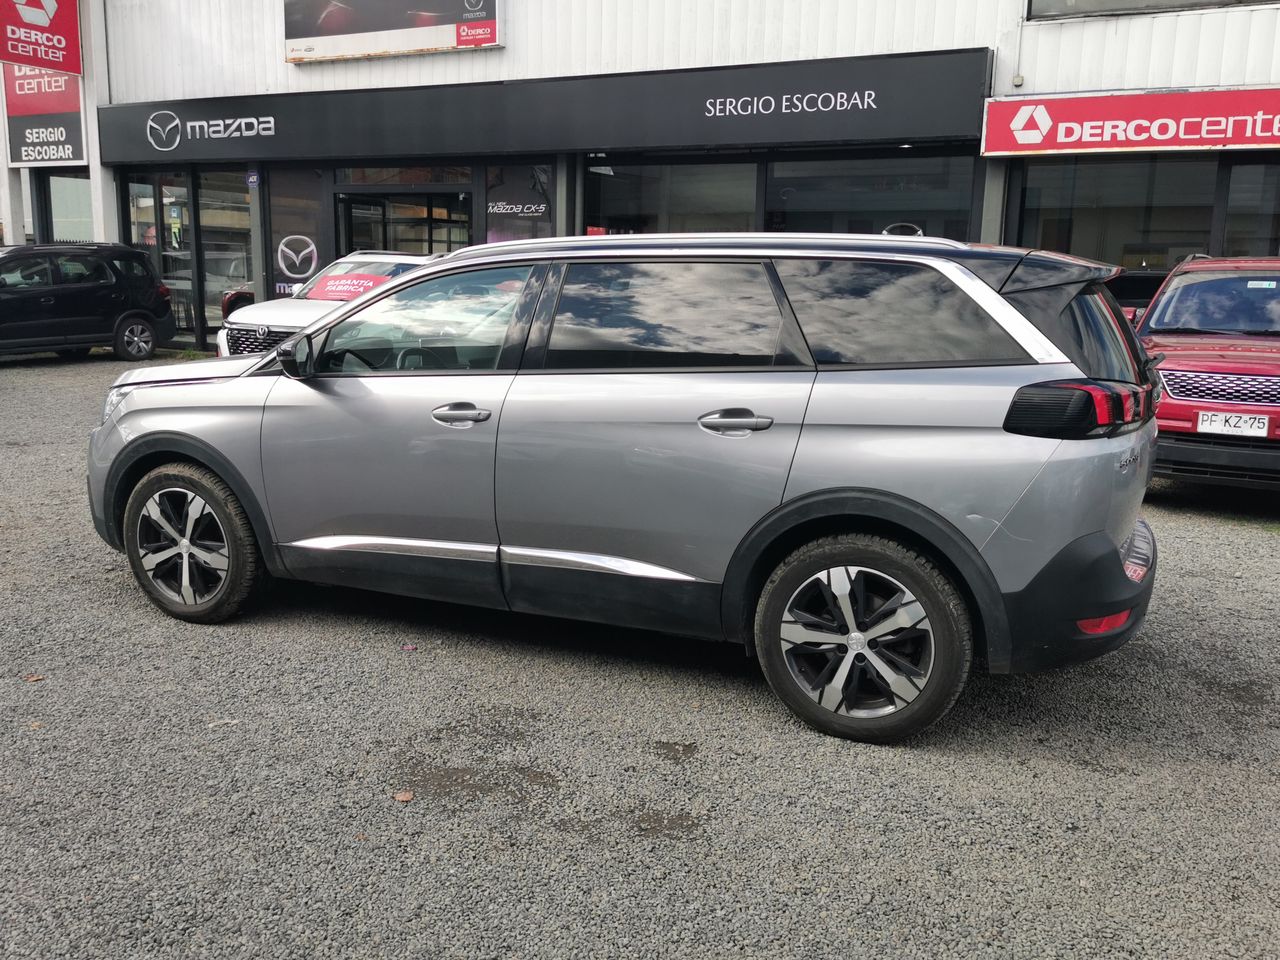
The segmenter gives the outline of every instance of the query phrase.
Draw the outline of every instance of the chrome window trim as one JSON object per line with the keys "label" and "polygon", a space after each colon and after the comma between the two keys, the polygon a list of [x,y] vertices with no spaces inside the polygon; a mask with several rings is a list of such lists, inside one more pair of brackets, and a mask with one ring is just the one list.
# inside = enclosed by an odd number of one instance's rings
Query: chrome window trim
{"label": "chrome window trim", "polygon": [[531,548],[501,546],[499,552],[502,560],[509,563],[565,569],[619,574],[643,578],[687,582],[698,582],[698,578],[682,572],[644,562],[613,556],[579,552]]}
{"label": "chrome window trim", "polygon": [[320,551],[345,550],[349,551],[382,553],[440,559],[494,561],[497,556],[498,549],[496,545],[461,542],[372,536],[333,535],[305,539],[288,543],[282,546]]}
{"label": "chrome window trim", "polygon": [[[679,243],[679,235],[670,239],[670,245],[658,250],[651,236],[645,235],[646,242],[600,244],[599,249],[539,250],[532,245],[546,240],[530,241],[530,250],[505,248],[452,261],[450,255],[379,286],[380,296],[389,296],[410,285],[443,276],[516,263],[588,261],[623,259],[676,259],[699,258],[729,260],[824,259],[887,261],[925,266],[941,272],[984,310],[1037,364],[1069,363],[1069,358],[1011,304],[965,266],[937,255],[892,253],[837,247],[802,249],[761,243],[753,248]],[[312,333],[318,335],[356,311],[345,309],[326,315]],[[944,245],[939,241],[929,239],[922,247]]]}

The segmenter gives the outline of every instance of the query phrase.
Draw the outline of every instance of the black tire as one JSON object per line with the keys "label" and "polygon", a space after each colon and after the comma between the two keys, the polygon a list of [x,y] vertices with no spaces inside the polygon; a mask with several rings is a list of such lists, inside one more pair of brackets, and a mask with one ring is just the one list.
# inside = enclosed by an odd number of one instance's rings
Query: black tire
{"label": "black tire", "polygon": [[[191,464],[177,463],[158,467],[144,476],[129,496],[124,513],[123,543],[133,574],[151,601],[171,616],[191,622],[209,624],[225,621],[244,610],[267,578],[253,531],[244,509],[228,486],[211,471]],[[173,538],[143,515],[153,497],[163,506],[181,502],[183,496],[200,498],[207,507],[188,538],[175,543],[179,552],[150,573],[144,568],[143,555],[153,561]],[[217,557],[225,566],[219,583],[212,585],[219,572],[199,560],[198,556]],[[180,536],[193,527],[178,529],[184,521],[174,509],[166,515],[174,533]],[[220,541],[225,545],[225,561],[220,555],[221,551],[208,548]],[[185,587],[189,580],[193,588],[189,599],[184,601]],[[179,581],[182,565],[190,565],[186,578]],[[217,523],[216,536],[207,516],[210,512]],[[173,569],[174,558],[179,560],[179,568]],[[143,544],[143,536],[154,542]]]}
{"label": "black tire", "polygon": [[149,319],[135,314],[121,319],[117,325],[113,346],[114,352],[117,358],[128,361],[141,361],[150,359],[154,354],[156,343],[156,335],[154,326]]}
{"label": "black tire", "polygon": [[[853,534],[819,539],[795,551],[780,564],[764,586],[757,605],[754,634],[758,658],[770,687],[797,716],[823,733],[871,743],[891,743],[908,738],[940,719],[954,705],[967,680],[974,652],[969,613],[956,586],[925,556],[892,540],[876,536]],[[830,584],[841,568],[862,568],[862,602],[853,605],[870,611],[869,626],[856,626],[845,634],[839,604],[826,604],[833,612],[831,625],[800,607],[805,597],[836,598]],[[901,609],[904,622],[922,611],[924,617],[907,629],[891,631],[878,640],[864,638],[889,625],[875,626],[891,609]],[[894,683],[885,683],[884,667],[914,659],[919,676],[894,669]],[[899,608],[883,599],[891,587],[905,588],[920,608],[898,593]],[[815,629],[831,631],[832,643],[809,643]],[[909,700],[895,696],[890,688],[906,679]],[[782,640],[784,629],[805,641],[797,645]],[[847,656],[851,661],[847,674],[838,673]],[[872,704],[867,709],[852,709],[860,703]],[[895,652],[890,664],[885,651]]]}
{"label": "black tire", "polygon": [[91,348],[72,348],[57,350],[56,353],[59,358],[66,360],[77,361],[86,359],[91,354]]}

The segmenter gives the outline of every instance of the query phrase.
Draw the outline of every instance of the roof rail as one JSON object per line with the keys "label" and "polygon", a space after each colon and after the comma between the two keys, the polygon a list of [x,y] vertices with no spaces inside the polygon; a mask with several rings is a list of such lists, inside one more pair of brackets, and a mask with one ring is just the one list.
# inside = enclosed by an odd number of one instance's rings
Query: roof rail
{"label": "roof rail", "polygon": [[1215,259],[1213,256],[1207,253],[1197,252],[1186,255],[1179,263],[1185,263],[1196,260],[1207,259]]}
{"label": "roof rail", "polygon": [[775,244],[799,241],[829,244],[833,242],[852,242],[867,245],[940,247],[951,249],[967,249],[967,244],[947,238],[920,236],[900,236],[879,234],[757,232],[655,233],[603,235],[583,235],[515,240],[477,245],[463,249],[475,250],[479,247],[494,249],[551,248],[567,244],[586,242],[606,244],[629,245],[691,244],[712,245],[718,242],[742,242]]}

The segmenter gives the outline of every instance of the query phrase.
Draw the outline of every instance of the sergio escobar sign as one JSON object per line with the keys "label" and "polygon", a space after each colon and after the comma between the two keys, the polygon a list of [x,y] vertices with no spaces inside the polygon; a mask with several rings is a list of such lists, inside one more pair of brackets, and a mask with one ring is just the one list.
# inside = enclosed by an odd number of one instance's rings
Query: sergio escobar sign
{"label": "sergio escobar sign", "polygon": [[78,0],[0,0],[0,61],[79,75],[82,71],[79,26]]}
{"label": "sergio escobar sign", "polygon": [[982,152],[983,156],[1219,149],[1248,149],[1280,146],[1280,88],[996,99],[986,102]]}
{"label": "sergio escobar sign", "polygon": [[16,167],[75,165],[85,163],[80,81],[77,76],[30,67],[5,64],[3,70],[6,118],[9,142],[9,166]]}

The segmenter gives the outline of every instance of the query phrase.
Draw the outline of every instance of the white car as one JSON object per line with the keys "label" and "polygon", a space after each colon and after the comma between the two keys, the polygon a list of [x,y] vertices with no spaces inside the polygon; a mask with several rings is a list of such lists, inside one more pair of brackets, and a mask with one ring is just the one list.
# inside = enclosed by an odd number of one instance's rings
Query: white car
{"label": "white car", "polygon": [[390,279],[431,261],[435,256],[420,256],[384,251],[357,251],[330,264],[303,284],[298,284],[290,297],[265,301],[240,308],[225,321],[216,338],[218,357],[257,353],[272,349],[279,343],[340,305],[365,293]]}

